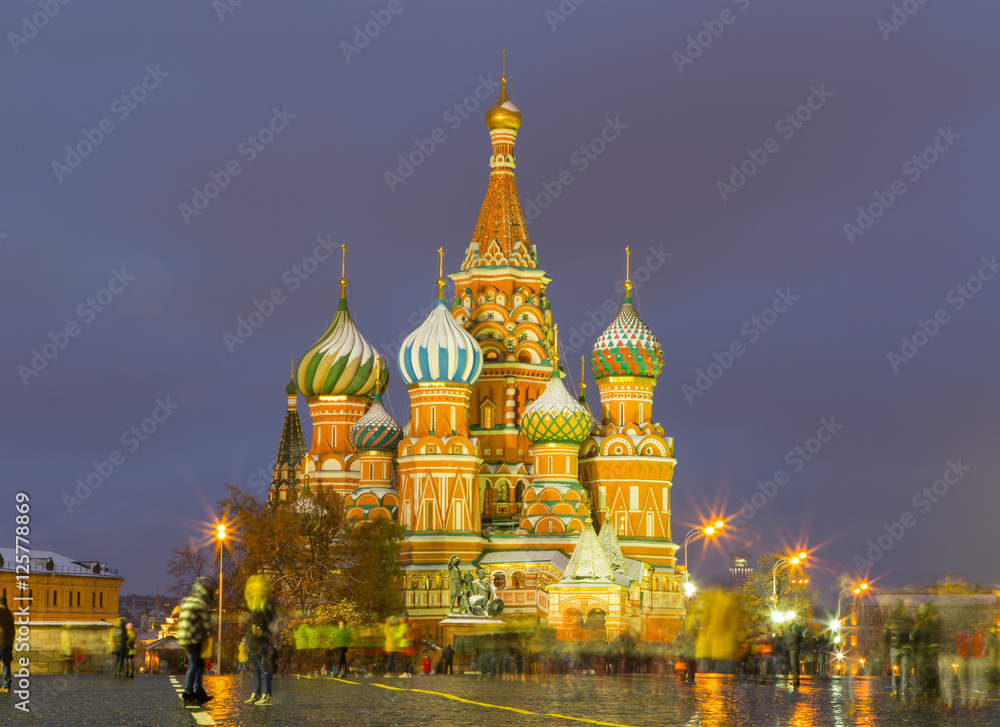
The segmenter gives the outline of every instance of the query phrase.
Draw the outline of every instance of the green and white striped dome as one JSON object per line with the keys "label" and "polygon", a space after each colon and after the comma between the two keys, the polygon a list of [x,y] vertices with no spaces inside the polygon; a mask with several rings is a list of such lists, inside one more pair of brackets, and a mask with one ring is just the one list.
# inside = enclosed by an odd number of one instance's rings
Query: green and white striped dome
{"label": "green and white striped dome", "polygon": [[382,363],[376,364],[376,351],[362,336],[355,325],[348,310],[346,297],[342,294],[337,310],[332,321],[323,336],[306,352],[297,365],[295,378],[300,392],[307,397],[335,395],[360,396],[371,396],[384,390],[388,380],[388,368]]}

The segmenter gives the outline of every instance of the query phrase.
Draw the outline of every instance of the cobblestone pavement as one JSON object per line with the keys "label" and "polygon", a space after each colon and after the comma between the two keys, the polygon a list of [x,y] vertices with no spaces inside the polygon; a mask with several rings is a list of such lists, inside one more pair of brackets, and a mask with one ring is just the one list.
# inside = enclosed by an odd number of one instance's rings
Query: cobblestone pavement
{"label": "cobblestone pavement", "polygon": [[275,705],[261,708],[242,704],[251,692],[251,679],[245,676],[206,677],[206,690],[216,698],[200,713],[182,709],[174,680],[163,677],[140,677],[130,681],[90,675],[66,677],[32,677],[30,715],[15,709],[16,695],[0,694],[0,725],[91,727],[110,725],[154,725],[185,727],[200,724],[267,726],[330,724],[375,727],[381,725],[560,725],[571,727],[586,724],[644,727],[787,725],[793,727],[895,725],[929,726],[951,724],[972,727],[1000,724],[1000,706],[996,690],[989,692],[984,710],[970,712],[960,709],[951,714],[891,698],[887,679],[868,678],[813,681],[806,679],[797,690],[785,682],[765,685],[724,676],[700,675],[694,685],[678,683],[674,678],[654,675],[593,676],[565,675],[498,678],[470,676],[419,676],[409,679],[310,679],[285,676],[274,680]]}

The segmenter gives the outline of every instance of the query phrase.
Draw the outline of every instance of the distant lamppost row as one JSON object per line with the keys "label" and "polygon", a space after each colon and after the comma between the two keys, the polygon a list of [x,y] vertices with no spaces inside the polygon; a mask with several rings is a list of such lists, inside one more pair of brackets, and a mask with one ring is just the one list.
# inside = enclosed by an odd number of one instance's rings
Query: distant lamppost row
{"label": "distant lamppost row", "polygon": [[224,547],[223,542],[226,537],[226,525],[221,523],[217,525],[217,537],[219,545],[220,555],[220,560],[219,601],[219,613],[218,634],[216,674],[221,675],[221,655],[222,633],[222,613],[223,591],[223,557]]}
{"label": "distant lamppost row", "polygon": [[684,556],[685,578],[685,592],[689,597],[693,592],[688,586],[689,579],[688,556],[688,543],[691,539],[700,535],[710,536],[716,533],[724,527],[725,522],[721,520],[716,520],[715,522],[701,527],[692,528],[687,534],[684,541]]}
{"label": "distant lamppost row", "polygon": [[796,565],[807,558],[807,552],[799,552],[798,554],[789,558],[779,558],[775,563],[772,569],[772,600],[776,606],[777,603],[776,580],[777,569],[785,565]]}

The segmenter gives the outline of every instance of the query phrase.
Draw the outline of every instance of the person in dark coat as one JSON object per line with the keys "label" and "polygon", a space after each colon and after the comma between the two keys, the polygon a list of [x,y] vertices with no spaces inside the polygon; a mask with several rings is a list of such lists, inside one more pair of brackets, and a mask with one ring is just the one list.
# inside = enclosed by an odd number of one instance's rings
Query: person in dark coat
{"label": "person in dark coat", "polygon": [[938,661],[942,637],[941,622],[935,606],[930,602],[921,604],[910,637],[914,660],[916,677],[922,699],[939,699],[941,695],[939,683]]}
{"label": "person in dark coat", "polygon": [[115,657],[113,673],[113,677],[125,677],[125,660],[127,652],[127,638],[126,619],[120,616],[112,633],[113,646],[112,650]]}
{"label": "person in dark coat", "polygon": [[333,641],[335,657],[335,666],[334,670],[337,676],[344,678],[348,675],[347,653],[352,643],[353,637],[350,629],[344,620],[340,618],[337,628],[333,634]]}
{"label": "person in dark coat", "polygon": [[910,635],[914,627],[914,622],[912,618],[905,614],[905,605],[901,599],[897,599],[894,606],[892,615],[887,619],[883,634],[884,643],[888,653],[890,667],[893,671],[892,678],[892,696],[901,697],[906,696],[910,685],[911,651]]}
{"label": "person in dark coat", "polygon": [[189,665],[182,699],[186,708],[197,708],[211,699],[205,692],[202,681],[205,665],[201,655],[205,641],[210,637],[211,618],[209,608],[211,597],[207,578],[199,577],[192,586],[190,594],[182,600],[180,607],[179,627],[176,639],[179,646],[187,652]]}
{"label": "person in dark coat", "polygon": [[13,615],[7,605],[6,596],[0,596],[0,660],[2,660],[2,676],[3,680],[0,692],[10,692],[12,683],[11,668],[11,662],[15,637],[15,625]]}
{"label": "person in dark coat", "polygon": [[793,685],[799,685],[800,681],[800,670],[799,655],[805,636],[803,628],[798,624],[797,619],[793,616],[791,620],[783,627],[782,632],[784,645],[788,655],[790,671],[790,675],[793,679]]}
{"label": "person in dark coat", "polygon": [[270,597],[271,589],[269,579],[263,575],[254,575],[248,579],[245,592],[246,599],[249,610],[249,629],[246,636],[246,646],[253,670],[255,680],[253,693],[245,703],[257,706],[273,706],[272,687],[272,677],[276,670],[276,649],[273,639],[273,630],[277,615]]}
{"label": "person in dark coat", "polygon": [[443,673],[446,674],[453,674],[453,664],[454,650],[450,644],[444,648],[442,653]]}

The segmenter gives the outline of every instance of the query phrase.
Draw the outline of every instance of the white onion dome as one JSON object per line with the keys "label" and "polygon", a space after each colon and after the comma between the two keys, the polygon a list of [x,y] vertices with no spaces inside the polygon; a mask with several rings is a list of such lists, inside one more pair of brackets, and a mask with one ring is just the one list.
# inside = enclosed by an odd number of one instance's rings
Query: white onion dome
{"label": "white onion dome", "polygon": [[382,403],[380,394],[376,393],[372,405],[366,413],[351,429],[349,435],[350,442],[356,451],[378,451],[391,452],[395,450],[403,436],[402,428],[394,418],[387,412]]}
{"label": "white onion dome", "polygon": [[300,392],[307,397],[334,395],[369,396],[384,390],[388,379],[388,369],[382,364],[376,365],[376,351],[363,337],[351,318],[342,284],[342,293],[338,307],[333,319],[323,336],[306,352],[297,365],[295,378]]}
{"label": "white onion dome", "polygon": [[541,396],[526,407],[520,419],[519,428],[522,434],[533,444],[558,442],[579,444],[589,435],[592,427],[592,417],[587,407],[579,402],[566,390],[560,374],[557,369]]}
{"label": "white onion dome", "polygon": [[402,377],[407,384],[431,382],[445,382],[472,385],[482,373],[483,357],[478,341],[456,322],[443,299],[439,299],[436,305],[423,323],[404,340],[398,355],[398,362]]}

